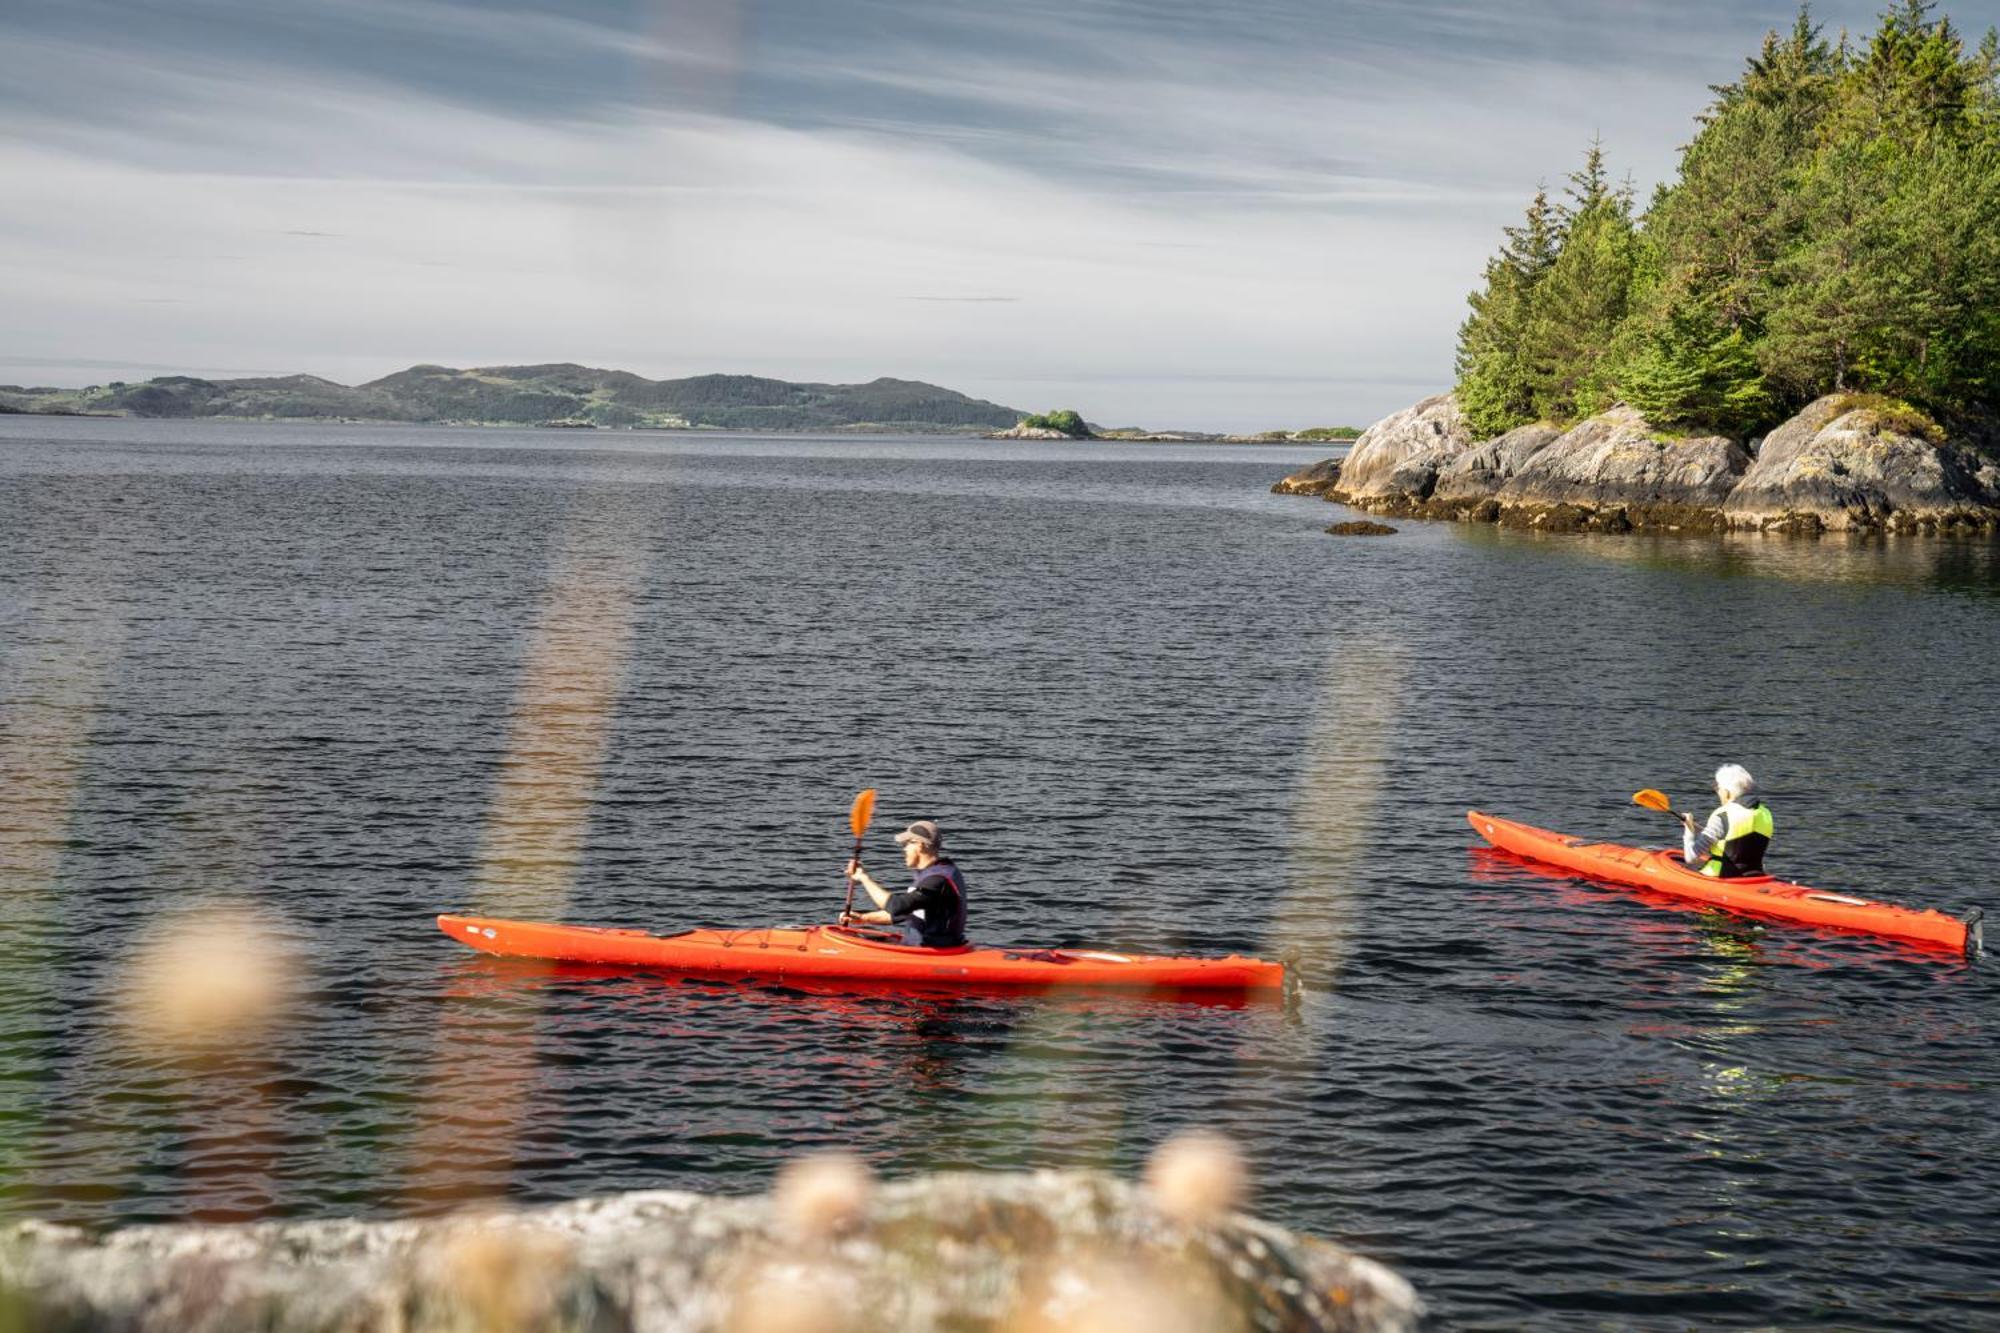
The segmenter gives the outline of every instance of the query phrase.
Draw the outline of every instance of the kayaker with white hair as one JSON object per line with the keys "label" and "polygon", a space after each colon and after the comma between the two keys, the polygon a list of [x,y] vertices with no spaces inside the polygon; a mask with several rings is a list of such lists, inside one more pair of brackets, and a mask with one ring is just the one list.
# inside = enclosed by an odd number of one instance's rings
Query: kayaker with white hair
{"label": "kayaker with white hair", "polygon": [[878,910],[843,914],[841,924],[855,921],[900,926],[905,945],[935,948],[956,948],[965,945],[967,908],[964,880],[955,863],[943,853],[941,828],[932,820],[918,820],[895,837],[903,849],[905,865],[915,873],[911,885],[898,893],[887,890],[862,868],[858,858],[850,861],[846,873],[866,891]]}
{"label": "kayaker with white hair", "polygon": [[1691,815],[1683,815],[1684,833],[1683,861],[1708,876],[1731,878],[1765,874],[1763,859],[1775,831],[1771,810],[1755,795],[1756,783],[1746,768],[1734,763],[1721,766],[1714,775],[1715,790],[1720,804],[1698,831]]}

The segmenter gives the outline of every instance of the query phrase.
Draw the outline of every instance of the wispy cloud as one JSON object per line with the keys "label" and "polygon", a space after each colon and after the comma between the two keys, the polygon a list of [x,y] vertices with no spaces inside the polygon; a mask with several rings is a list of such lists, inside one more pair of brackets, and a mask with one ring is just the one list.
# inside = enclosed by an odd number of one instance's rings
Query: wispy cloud
{"label": "wispy cloud", "polygon": [[269,368],[250,369],[215,366],[78,357],[47,357],[0,349],[0,374],[19,369],[81,371],[149,375],[194,374],[245,376],[267,375],[273,373]]}
{"label": "wispy cloud", "polygon": [[1753,13],[1731,0],[1469,5],[1423,0],[1247,0],[1232,6],[1126,0],[763,0],[577,0],[562,7],[444,0],[187,0],[169,10],[117,0],[0,12],[0,276],[19,348],[86,373],[112,353],[178,369],[245,362],[359,380],[408,363],[586,360],[662,375],[735,368],[808,379],[924,377],[1029,407],[1062,393],[1094,419],[1244,427],[1369,418],[1446,379],[1465,289],[1538,178],[1559,178],[1595,131],[1644,184],[1666,172],[1710,81],[1730,77],[1758,31],[1792,12]]}

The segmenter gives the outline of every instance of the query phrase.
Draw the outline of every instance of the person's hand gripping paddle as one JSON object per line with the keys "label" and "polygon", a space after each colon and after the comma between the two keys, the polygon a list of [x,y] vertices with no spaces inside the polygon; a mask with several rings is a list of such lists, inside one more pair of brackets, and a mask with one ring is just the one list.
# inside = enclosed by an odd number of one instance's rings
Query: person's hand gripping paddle
{"label": "person's hand gripping paddle", "polygon": [[[877,793],[874,789],[864,789],[856,796],[850,811],[850,824],[854,839],[852,862],[858,863],[862,848],[864,834],[871,820]],[[855,877],[851,874],[847,877],[846,901],[841,914],[841,924],[847,924],[851,911],[855,888]]]}

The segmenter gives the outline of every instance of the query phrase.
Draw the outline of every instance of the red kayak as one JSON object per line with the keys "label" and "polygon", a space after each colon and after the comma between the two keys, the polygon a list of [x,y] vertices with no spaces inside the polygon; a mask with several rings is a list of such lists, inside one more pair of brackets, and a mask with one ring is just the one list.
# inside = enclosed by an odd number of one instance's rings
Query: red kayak
{"label": "red kayak", "polygon": [[1499,849],[1591,878],[1647,888],[1669,895],[1751,915],[1772,917],[1940,946],[1974,955],[1981,948],[1983,912],[1975,907],[1962,920],[1935,909],[1919,910],[1813,888],[1763,875],[1722,879],[1687,869],[1677,850],[1650,851],[1609,843],[1595,843],[1475,811],[1466,816],[1475,831]]}
{"label": "red kayak", "polygon": [[442,932],[475,949],[502,956],[641,967],[714,976],[758,976],[1045,988],[1074,987],[1162,990],[1247,991],[1282,987],[1286,974],[1284,964],[1243,957],[1188,958],[1085,949],[1005,949],[962,946],[951,950],[909,947],[862,928],[830,926],[758,928],[734,931],[697,928],[662,937],[637,930],[538,923],[481,917],[442,915],[436,919]]}

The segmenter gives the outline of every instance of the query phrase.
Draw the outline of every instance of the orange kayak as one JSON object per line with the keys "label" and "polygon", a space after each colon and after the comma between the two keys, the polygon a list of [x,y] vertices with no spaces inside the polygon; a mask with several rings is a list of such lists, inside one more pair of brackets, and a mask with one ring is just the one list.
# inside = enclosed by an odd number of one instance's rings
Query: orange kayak
{"label": "orange kayak", "polygon": [[1973,954],[1981,948],[1983,911],[1973,907],[1962,920],[1935,909],[1919,910],[1818,889],[1762,875],[1723,879],[1704,875],[1685,867],[1677,850],[1648,851],[1616,844],[1590,842],[1476,811],[1467,812],[1472,828],[1496,848],[1590,878],[1637,886],[1733,911],[1935,945]]}
{"label": "orange kayak", "polygon": [[629,966],[717,976],[757,976],[1005,986],[1247,991],[1282,987],[1285,965],[1245,957],[1190,958],[1083,949],[914,948],[891,942],[864,929],[833,926],[776,927],[735,930],[693,929],[662,937],[638,930],[537,923],[482,917],[442,915],[436,919],[442,932],[473,948],[501,956]]}

